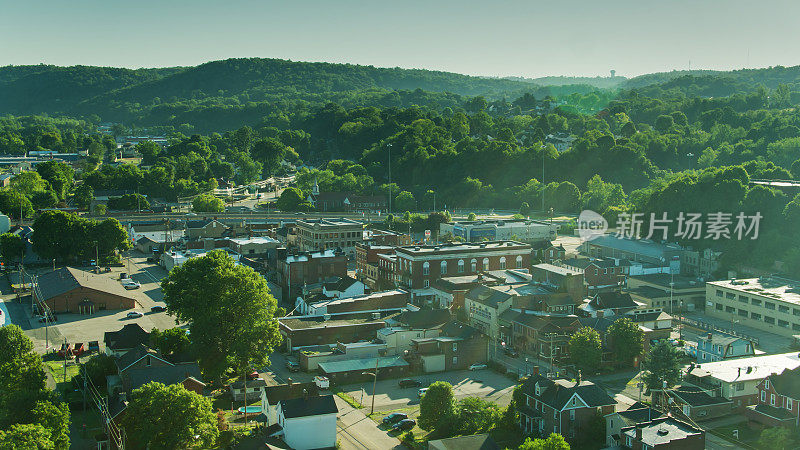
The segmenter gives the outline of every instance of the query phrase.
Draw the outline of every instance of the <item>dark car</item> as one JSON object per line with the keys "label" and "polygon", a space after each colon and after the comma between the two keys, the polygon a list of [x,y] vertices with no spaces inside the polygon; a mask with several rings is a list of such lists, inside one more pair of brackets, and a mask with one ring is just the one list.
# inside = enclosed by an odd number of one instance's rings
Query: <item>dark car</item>
{"label": "dark car", "polygon": [[418,387],[422,385],[423,384],[419,381],[414,379],[403,379],[399,381],[399,385],[401,388]]}
{"label": "dark car", "polygon": [[512,348],[506,348],[505,350],[505,354],[510,357],[514,358],[518,357],[518,355],[517,351]]}
{"label": "dark car", "polygon": [[151,312],[162,312],[166,311],[166,307],[161,305],[157,305],[152,307],[151,308]]}
{"label": "dark car", "polygon": [[385,424],[393,424],[401,420],[404,420],[408,418],[407,414],[403,413],[396,413],[398,412],[387,415],[381,421]]}
{"label": "dark car", "polygon": [[290,372],[299,372],[300,368],[299,363],[289,360],[286,361],[286,366]]}
{"label": "dark car", "polygon": [[416,424],[416,422],[412,419],[403,419],[390,428],[395,431],[404,431],[412,429]]}

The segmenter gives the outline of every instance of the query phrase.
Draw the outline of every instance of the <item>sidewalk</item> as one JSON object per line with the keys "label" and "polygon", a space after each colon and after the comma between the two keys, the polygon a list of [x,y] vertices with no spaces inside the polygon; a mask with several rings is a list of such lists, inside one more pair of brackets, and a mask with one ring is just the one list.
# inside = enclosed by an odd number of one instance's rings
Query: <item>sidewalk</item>
{"label": "sidewalk", "polygon": [[387,431],[382,430],[378,428],[377,423],[370,419],[360,410],[354,408],[334,394],[334,399],[339,411],[337,417],[337,440],[340,449],[366,449],[370,450],[375,449],[382,449],[405,448],[400,445],[399,440],[389,435]]}

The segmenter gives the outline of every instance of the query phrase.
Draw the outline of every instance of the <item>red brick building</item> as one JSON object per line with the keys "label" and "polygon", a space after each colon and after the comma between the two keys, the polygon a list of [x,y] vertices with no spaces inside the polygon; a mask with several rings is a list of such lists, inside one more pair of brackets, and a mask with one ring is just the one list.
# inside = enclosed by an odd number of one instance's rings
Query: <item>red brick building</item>
{"label": "red brick building", "polygon": [[325,250],[316,252],[309,252],[287,255],[279,255],[277,262],[277,280],[282,292],[282,301],[292,303],[291,298],[301,292],[304,284],[311,284],[321,282],[332,277],[338,277],[343,278],[347,276],[347,258],[343,252],[334,250]]}
{"label": "red brick building", "polygon": [[52,312],[68,312],[86,314],[91,314],[100,310],[114,310],[135,308],[136,302],[128,291],[117,281],[108,276],[95,274],[69,267],[65,267],[39,276],[37,280],[37,287],[34,291],[35,301],[45,303]]}
{"label": "red brick building", "polygon": [[297,317],[288,317],[279,319],[279,331],[283,338],[283,343],[289,351],[302,347],[341,343],[349,343],[361,341],[369,341],[375,339],[377,330],[386,327],[386,317],[374,317],[374,313],[356,313],[352,314]]}
{"label": "red brick building", "polygon": [[393,255],[395,247],[390,245],[376,245],[370,242],[356,244],[355,252],[356,256],[356,278],[363,283],[373,289],[378,289],[380,284],[379,267],[378,263],[380,254]]}
{"label": "red brick building", "polygon": [[476,274],[480,271],[486,272],[495,270],[518,269],[530,269],[531,248],[529,244],[512,241],[491,241],[478,243],[452,243],[437,245],[411,246],[400,247],[395,250],[396,260],[394,272],[400,285],[410,289],[415,297],[431,298],[433,294],[429,288],[435,280],[446,276]]}
{"label": "red brick building", "polygon": [[615,260],[608,258],[597,259],[579,258],[575,258],[562,261],[562,265],[571,269],[583,272],[584,276],[584,281],[590,291],[595,290],[614,288],[618,288],[625,277],[625,267],[617,265]]}
{"label": "red brick building", "polygon": [[781,426],[797,427],[800,423],[800,368],[785,370],[781,373],[771,375],[757,385],[757,404],[749,406],[746,414],[752,420],[768,427]]}

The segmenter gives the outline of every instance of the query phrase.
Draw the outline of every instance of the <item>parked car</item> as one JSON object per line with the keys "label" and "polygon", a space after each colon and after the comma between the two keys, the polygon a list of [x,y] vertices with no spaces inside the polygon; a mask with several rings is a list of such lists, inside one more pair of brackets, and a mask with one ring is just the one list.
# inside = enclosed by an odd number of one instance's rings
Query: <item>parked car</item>
{"label": "parked car", "polygon": [[123,287],[128,290],[137,289],[141,287],[140,283],[131,279],[127,279],[122,282]]}
{"label": "parked car", "polygon": [[138,318],[143,317],[143,313],[136,311],[132,311],[127,313],[126,317],[131,318]]}
{"label": "parked car", "polygon": [[388,415],[383,418],[382,421],[385,424],[393,424],[401,420],[404,420],[408,418],[407,414],[403,413],[396,412]]}
{"label": "parked car", "polygon": [[286,366],[289,370],[291,372],[299,372],[300,368],[299,363],[289,360],[286,361]]}
{"label": "parked car", "polygon": [[404,431],[412,429],[416,424],[416,422],[412,419],[403,419],[390,428],[394,431]]}
{"label": "parked car", "polygon": [[88,344],[88,350],[86,350],[90,353],[94,352],[98,352],[99,354],[100,349],[99,345],[99,341],[90,341]]}
{"label": "parked car", "polygon": [[83,343],[76,343],[73,348],[72,353],[76,356],[80,356],[86,352],[86,348],[85,348]]}
{"label": "parked car", "polygon": [[421,398],[423,397],[426,392],[427,392],[428,388],[422,388],[418,390],[418,397]]}
{"label": "parked car", "polygon": [[72,352],[72,345],[68,343],[65,343],[61,344],[61,347],[57,354],[62,357],[69,356],[71,356]]}
{"label": "parked car", "polygon": [[482,364],[476,363],[477,364],[472,364],[469,368],[470,371],[486,369],[487,367],[487,365],[486,364]]}
{"label": "parked car", "polygon": [[320,389],[329,389],[330,385],[330,381],[327,377],[319,376],[315,376],[313,380],[316,386]]}
{"label": "parked car", "polygon": [[399,381],[399,386],[402,388],[415,387],[419,387],[423,384],[419,381],[414,379],[403,379]]}
{"label": "parked car", "polygon": [[151,312],[162,312],[166,311],[166,307],[162,305],[157,305],[152,307],[151,308]]}
{"label": "parked car", "polygon": [[518,357],[518,355],[517,351],[512,348],[506,348],[505,351],[504,351],[507,356],[514,358]]}

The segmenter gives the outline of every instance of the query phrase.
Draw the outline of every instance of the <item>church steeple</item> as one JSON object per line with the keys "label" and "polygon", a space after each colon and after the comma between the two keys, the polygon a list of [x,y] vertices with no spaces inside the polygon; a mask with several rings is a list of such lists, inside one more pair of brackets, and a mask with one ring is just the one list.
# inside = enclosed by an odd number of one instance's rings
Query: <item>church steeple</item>
{"label": "church steeple", "polygon": [[317,180],[317,176],[315,175],[313,188],[312,189],[312,195],[317,196],[319,195],[319,188]]}

